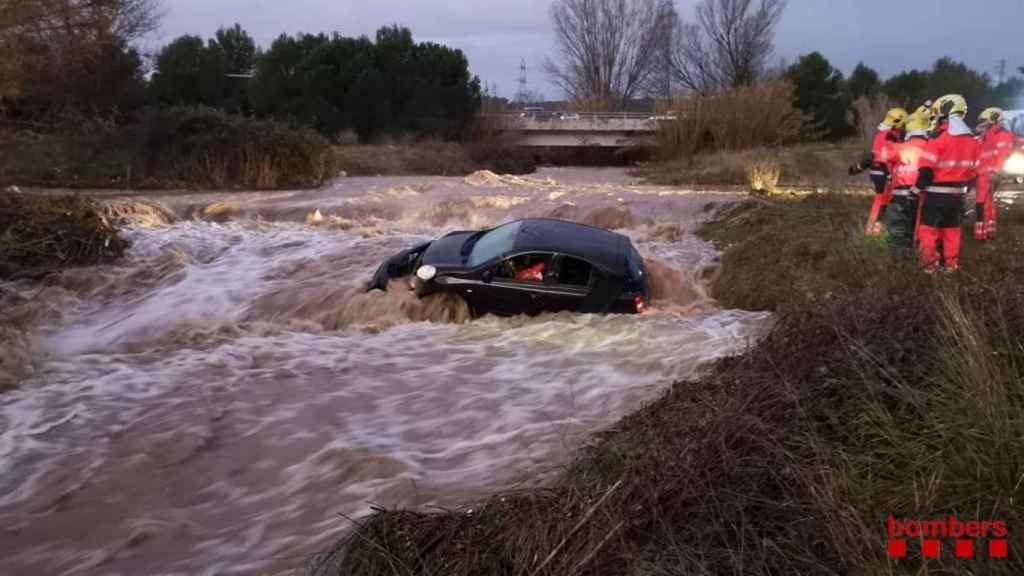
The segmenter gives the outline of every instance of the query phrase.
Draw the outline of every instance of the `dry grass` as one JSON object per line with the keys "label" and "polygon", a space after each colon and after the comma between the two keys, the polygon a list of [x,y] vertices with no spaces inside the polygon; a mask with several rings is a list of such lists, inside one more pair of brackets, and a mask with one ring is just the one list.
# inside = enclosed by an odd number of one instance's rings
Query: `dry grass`
{"label": "dry grass", "polygon": [[18,193],[0,192],[0,280],[44,273],[74,266],[84,266],[113,261],[121,256],[128,245],[107,218],[103,207],[86,198],[77,196],[49,197],[30,196]]}
{"label": "dry grass", "polygon": [[766,161],[753,164],[748,167],[747,178],[749,191],[753,194],[775,194],[778,190],[778,185],[782,175],[782,168],[777,162]]}
{"label": "dry grass", "polygon": [[[853,574],[1020,574],[1024,569],[1021,498],[1024,494],[1024,330],[1024,217],[1004,218],[1006,232],[994,247],[971,246],[959,276],[932,278],[908,263],[895,260],[856,231],[868,201],[831,196],[798,201],[754,200],[719,213],[704,231],[728,249],[716,293],[733,305],[748,300],[757,288],[777,287],[768,297],[751,303],[780,311],[777,324],[762,342],[740,357],[724,360],[704,380],[676,383],[664,397],[625,419],[594,442],[547,488],[492,498],[469,509],[440,513],[381,511],[357,525],[339,547],[311,564],[315,574],[698,574],[702,575]],[[1010,523],[1010,557],[1005,560],[957,560],[949,553],[925,565],[911,542],[911,559],[894,563],[885,556],[885,519],[890,513],[900,518],[1000,519]],[[751,283],[751,288],[722,293],[723,287],[739,283]],[[754,268],[737,276],[739,263]]]}
{"label": "dry grass", "polygon": [[869,182],[864,176],[850,177],[847,172],[847,166],[860,158],[863,152],[861,145],[856,140],[837,143],[813,143],[799,144],[778,148],[761,148],[703,154],[677,161],[646,164],[635,170],[635,174],[655,184],[679,186],[732,186],[749,187],[751,167],[769,165],[778,167],[780,174],[777,186],[838,189],[867,189]]}
{"label": "dry grass", "polygon": [[809,136],[810,118],[792,106],[792,87],[784,81],[773,81],[712,96],[692,96],[680,101],[674,106],[675,120],[659,121],[658,146],[661,157],[669,161],[688,158],[703,153],[744,150],[761,147],[774,147],[795,142]]}

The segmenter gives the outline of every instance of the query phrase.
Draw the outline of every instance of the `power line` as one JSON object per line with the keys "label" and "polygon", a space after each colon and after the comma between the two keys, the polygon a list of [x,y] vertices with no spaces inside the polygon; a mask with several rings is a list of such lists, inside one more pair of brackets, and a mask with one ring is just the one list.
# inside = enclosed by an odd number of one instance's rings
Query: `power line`
{"label": "power line", "polygon": [[527,74],[527,67],[525,59],[521,59],[519,82],[518,80],[519,88],[516,97],[516,102],[524,106],[528,105],[529,96]]}

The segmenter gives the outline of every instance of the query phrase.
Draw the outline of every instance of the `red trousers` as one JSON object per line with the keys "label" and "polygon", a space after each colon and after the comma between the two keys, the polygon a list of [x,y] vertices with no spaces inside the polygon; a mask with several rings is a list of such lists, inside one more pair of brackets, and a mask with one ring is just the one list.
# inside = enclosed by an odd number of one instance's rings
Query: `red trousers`
{"label": "red trousers", "polygon": [[937,245],[941,240],[944,260],[944,266],[948,269],[957,269],[959,264],[959,256],[961,241],[961,231],[960,227],[952,228],[938,228],[922,225],[918,229],[919,246],[922,264],[926,267],[935,266],[939,260]]}
{"label": "red trousers", "polygon": [[892,191],[892,187],[891,182],[886,185],[884,193],[876,194],[865,230],[865,233],[871,236],[877,236],[881,234],[881,226],[880,221],[882,214],[882,210],[890,203]]}
{"label": "red trousers", "polygon": [[985,171],[978,174],[976,189],[976,207],[977,211],[975,227],[975,239],[980,240],[994,239],[997,231],[997,210],[992,182],[995,173]]}

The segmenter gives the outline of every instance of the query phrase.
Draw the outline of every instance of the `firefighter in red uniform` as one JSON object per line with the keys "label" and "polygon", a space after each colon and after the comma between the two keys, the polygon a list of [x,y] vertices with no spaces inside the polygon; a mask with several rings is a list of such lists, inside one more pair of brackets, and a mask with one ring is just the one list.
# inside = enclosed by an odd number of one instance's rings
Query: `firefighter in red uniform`
{"label": "firefighter in red uniform", "polygon": [[895,254],[909,256],[914,254],[915,239],[918,221],[920,192],[916,186],[921,159],[931,157],[927,149],[929,132],[931,125],[931,110],[927,107],[922,106],[907,119],[905,127],[907,141],[898,143],[888,142],[882,149],[881,158],[886,163],[892,182],[892,199],[886,211],[885,227],[888,234],[887,239],[890,250]]}
{"label": "firefighter in red uniform", "polygon": [[1016,140],[1014,134],[1001,126],[1003,111],[998,108],[988,108],[979,115],[980,151],[977,186],[975,237],[978,240],[994,239],[996,235],[997,208],[995,202],[995,183],[1006,160],[1013,150]]}
{"label": "firefighter in red uniform", "polygon": [[894,108],[889,110],[879,127],[870,152],[865,154],[861,161],[849,168],[849,174],[854,175],[868,169],[876,194],[866,227],[865,231],[868,235],[877,236],[881,234],[881,225],[878,221],[883,217],[885,208],[890,199],[891,185],[885,162],[881,160],[882,148],[889,142],[898,142],[903,140],[903,126],[908,116],[906,110],[902,108]]}
{"label": "firefighter in red uniform", "polygon": [[937,126],[926,148],[928,154],[921,157],[916,187],[925,193],[921,214],[921,221],[918,232],[922,263],[930,269],[938,264],[937,244],[941,242],[945,269],[956,270],[959,266],[959,257],[964,196],[977,177],[977,168],[980,152],[980,144],[964,120],[967,110],[967,104],[963,97],[958,95],[947,95],[936,101],[932,107],[933,121]]}

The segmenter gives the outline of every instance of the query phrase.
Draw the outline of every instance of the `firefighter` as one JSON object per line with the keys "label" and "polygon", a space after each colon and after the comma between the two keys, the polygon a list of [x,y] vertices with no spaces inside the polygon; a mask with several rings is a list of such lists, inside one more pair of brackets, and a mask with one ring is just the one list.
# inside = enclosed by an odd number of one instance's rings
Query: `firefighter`
{"label": "firefighter", "polygon": [[881,159],[886,163],[892,182],[891,201],[885,213],[885,227],[888,233],[887,239],[890,250],[896,255],[913,255],[918,222],[920,190],[916,187],[921,159],[931,156],[927,149],[929,132],[931,125],[931,109],[922,106],[908,117],[905,125],[906,141],[898,143],[889,142],[882,148]]}
{"label": "firefighter", "polygon": [[885,208],[889,201],[890,183],[889,176],[885,163],[881,161],[881,151],[887,142],[900,142],[903,138],[902,128],[909,114],[902,108],[894,108],[889,110],[879,127],[870,152],[866,153],[860,162],[849,167],[849,175],[854,175],[868,169],[876,194],[865,230],[866,234],[873,236],[881,235],[881,225],[879,221],[883,216]]}
{"label": "firefighter", "polygon": [[1001,125],[1003,111],[998,108],[988,108],[979,115],[980,151],[977,186],[975,237],[978,240],[994,239],[996,235],[997,208],[995,202],[995,183],[1006,160],[1013,150],[1016,136]]}
{"label": "firefighter", "polygon": [[935,102],[932,108],[934,130],[926,148],[927,154],[921,156],[916,187],[925,194],[921,210],[921,220],[918,232],[922,264],[931,271],[938,265],[937,244],[941,241],[945,270],[958,270],[961,238],[961,221],[964,198],[968,189],[975,182],[980,151],[980,144],[964,120],[967,110],[967,103],[961,95],[945,95]]}

